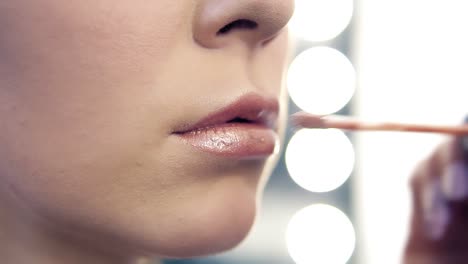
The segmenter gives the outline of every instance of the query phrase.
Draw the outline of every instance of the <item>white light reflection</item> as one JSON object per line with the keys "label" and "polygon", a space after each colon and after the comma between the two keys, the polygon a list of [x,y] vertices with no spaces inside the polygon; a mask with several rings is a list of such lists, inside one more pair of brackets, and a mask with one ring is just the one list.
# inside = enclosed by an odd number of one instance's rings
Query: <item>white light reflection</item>
{"label": "white light reflection", "polygon": [[288,225],[286,233],[286,241],[288,250],[293,260],[298,264],[322,263],[333,264],[345,264],[351,257],[355,247],[355,233],[353,225],[347,216],[337,208],[328,205],[318,204],[304,208],[293,216]]}
{"label": "white light reflection", "polygon": [[356,75],[354,67],[347,57],[337,50],[327,47],[314,47],[303,52],[296,57],[289,68],[287,83],[290,97],[296,105],[305,111],[315,114],[330,114],[340,110],[347,104],[354,94],[356,82]]}
{"label": "white light reflection", "polygon": [[353,146],[348,138],[342,131],[334,129],[301,129],[291,139],[286,149],[285,158],[286,166],[291,177],[297,184],[306,189],[313,192],[327,192],[335,189],[342,185],[349,177],[353,169],[355,158]]}
{"label": "white light reflection", "polygon": [[341,33],[349,24],[353,14],[353,0],[296,0],[295,5],[296,5],[295,12],[290,22],[289,26],[293,35],[298,38],[304,39],[310,41],[324,41],[332,39]]}

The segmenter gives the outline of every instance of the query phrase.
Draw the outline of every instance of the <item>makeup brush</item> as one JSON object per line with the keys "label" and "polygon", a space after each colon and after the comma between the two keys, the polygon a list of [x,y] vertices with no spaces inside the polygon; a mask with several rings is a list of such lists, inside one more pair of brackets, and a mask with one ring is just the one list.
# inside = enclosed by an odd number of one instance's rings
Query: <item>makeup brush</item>
{"label": "makeup brush", "polygon": [[418,124],[387,122],[366,122],[351,118],[351,117],[332,115],[325,115],[323,116],[310,114],[305,112],[299,112],[292,115],[292,123],[298,128],[334,128],[346,130],[386,131],[416,132],[429,133],[440,133],[461,136],[468,135],[468,125],[460,125],[452,126],[440,125]]}

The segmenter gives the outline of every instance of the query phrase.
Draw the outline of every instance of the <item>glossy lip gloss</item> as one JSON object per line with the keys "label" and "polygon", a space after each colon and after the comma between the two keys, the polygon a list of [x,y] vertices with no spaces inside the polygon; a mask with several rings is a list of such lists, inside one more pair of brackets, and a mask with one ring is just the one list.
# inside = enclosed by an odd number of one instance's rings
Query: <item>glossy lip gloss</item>
{"label": "glossy lip gloss", "polygon": [[277,143],[277,134],[271,129],[254,124],[245,123],[225,123],[227,124],[216,125],[211,127],[207,127],[188,132],[181,135],[184,140],[191,145],[201,150],[206,152],[223,156],[236,157],[243,158],[264,157],[273,154]]}
{"label": "glossy lip gloss", "polygon": [[205,118],[183,130],[174,133],[186,143],[204,152],[220,156],[236,158],[264,158],[274,153],[278,144],[278,136],[275,129],[279,106],[277,100],[263,97],[256,94],[247,94],[225,107],[209,115]]}

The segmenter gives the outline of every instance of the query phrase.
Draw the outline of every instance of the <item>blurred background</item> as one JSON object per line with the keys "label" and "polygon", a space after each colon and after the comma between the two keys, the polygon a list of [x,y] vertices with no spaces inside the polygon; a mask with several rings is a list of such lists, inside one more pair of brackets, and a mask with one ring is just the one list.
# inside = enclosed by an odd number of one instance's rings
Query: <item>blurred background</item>
{"label": "blurred background", "polygon": [[[290,24],[291,33],[294,40],[294,52],[288,73],[287,83],[290,96],[289,112],[305,111],[316,114],[335,114],[350,115],[371,121],[399,121],[421,123],[458,124],[468,112],[468,35],[464,30],[468,22],[468,2],[459,0],[296,0],[296,12]],[[408,182],[412,171],[420,160],[424,159],[435,146],[447,138],[439,135],[372,132],[347,133],[337,130],[296,130],[289,128],[280,160],[266,188],[260,216],[249,237],[235,250],[209,258],[189,260],[170,260],[167,264],[223,264],[240,263],[263,264],[346,264],[392,264],[399,263],[407,234],[411,208]]]}

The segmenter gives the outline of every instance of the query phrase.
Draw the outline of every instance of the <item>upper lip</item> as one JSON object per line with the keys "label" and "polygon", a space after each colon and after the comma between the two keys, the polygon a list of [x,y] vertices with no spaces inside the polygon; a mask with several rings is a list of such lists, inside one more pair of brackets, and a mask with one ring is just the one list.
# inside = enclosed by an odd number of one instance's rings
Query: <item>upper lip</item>
{"label": "upper lip", "polygon": [[197,122],[187,125],[183,128],[174,132],[176,134],[181,134],[210,127],[227,123],[250,123],[259,125],[271,129],[275,129],[279,110],[279,104],[277,99],[263,96],[255,93],[251,93],[241,96],[241,97],[218,110],[211,113]]}

